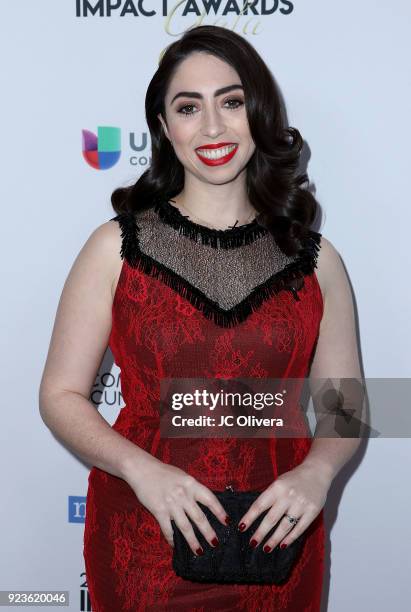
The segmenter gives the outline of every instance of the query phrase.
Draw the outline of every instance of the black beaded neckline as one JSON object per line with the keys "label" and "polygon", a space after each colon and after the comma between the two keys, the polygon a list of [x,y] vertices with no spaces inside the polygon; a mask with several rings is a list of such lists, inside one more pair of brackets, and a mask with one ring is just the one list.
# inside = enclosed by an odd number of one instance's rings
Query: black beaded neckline
{"label": "black beaded neckline", "polygon": [[207,244],[215,248],[219,247],[226,248],[234,248],[245,244],[249,244],[261,236],[265,235],[269,232],[265,227],[258,222],[259,214],[251,222],[241,225],[235,225],[226,229],[217,229],[208,227],[194,222],[187,216],[183,215],[179,209],[171,204],[172,200],[165,199],[157,202],[154,206],[155,211],[163,222],[177,230],[182,234],[196,241],[200,239],[203,244]]}
{"label": "black beaded neckline", "polygon": [[[205,317],[212,320],[218,325],[224,327],[231,327],[244,321],[256,309],[269,298],[283,290],[290,290],[296,302],[301,301],[298,292],[304,285],[304,276],[312,274],[317,266],[317,258],[321,245],[321,234],[310,229],[302,241],[302,247],[297,256],[281,269],[276,272],[264,282],[257,286],[238,304],[228,310],[223,309],[214,301],[183,277],[168,267],[141,250],[139,237],[140,227],[138,226],[135,213],[123,212],[110,219],[119,223],[121,230],[121,245],[120,256],[133,268],[139,269],[146,274],[160,280],[190,302],[196,308],[203,313]],[[156,205],[158,213],[170,226],[177,217],[178,225],[172,227],[180,227],[183,231],[187,228],[198,230],[203,239],[211,237],[211,242],[219,234],[232,235],[239,231],[243,240],[249,240],[254,231],[268,234],[268,230],[254,221],[238,228],[232,228],[228,230],[215,230],[194,224],[181,215],[167,216],[174,208],[170,203],[168,207],[162,203]],[[229,243],[229,238],[226,242],[223,237],[223,244]]]}

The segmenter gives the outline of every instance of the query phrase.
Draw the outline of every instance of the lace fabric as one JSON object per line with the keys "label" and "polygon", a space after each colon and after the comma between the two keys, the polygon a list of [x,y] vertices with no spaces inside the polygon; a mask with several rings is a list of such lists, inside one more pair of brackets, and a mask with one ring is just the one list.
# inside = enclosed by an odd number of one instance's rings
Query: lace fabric
{"label": "lace fabric", "polygon": [[[163,378],[298,378],[306,376],[318,334],[323,308],[321,291],[314,271],[320,235],[313,233],[297,256],[288,259],[279,250],[267,230],[256,221],[226,230],[215,230],[197,225],[181,215],[169,202],[133,214],[117,215],[114,219],[121,228],[123,265],[112,306],[112,326],[109,343],[115,362],[121,370],[121,392],[125,403],[112,427],[117,432],[164,463],[178,467],[212,490],[221,492],[230,483],[236,491],[262,491],[280,475],[302,462],[310,448],[311,440],[306,437],[276,439],[266,438],[168,438],[160,436],[160,383]],[[219,584],[200,584],[177,577],[172,566],[172,549],[164,538],[157,520],[140,502],[127,482],[94,467],[89,475],[84,536],[84,555],[88,585],[93,611],[100,612],[119,610],[150,612],[210,612],[214,610],[312,612],[320,611],[324,553],[324,529],[322,511],[308,528],[302,553],[285,585]],[[288,281],[295,283],[294,291],[288,288]],[[305,432],[305,423],[301,421],[301,432]]]}

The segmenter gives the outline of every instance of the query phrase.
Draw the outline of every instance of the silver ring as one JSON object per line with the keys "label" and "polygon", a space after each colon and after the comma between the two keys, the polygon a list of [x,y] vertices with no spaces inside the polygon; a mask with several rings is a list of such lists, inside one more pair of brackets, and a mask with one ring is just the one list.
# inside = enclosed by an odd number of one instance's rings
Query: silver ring
{"label": "silver ring", "polygon": [[291,524],[295,525],[300,519],[290,516],[292,515],[285,514],[285,515],[288,519]]}

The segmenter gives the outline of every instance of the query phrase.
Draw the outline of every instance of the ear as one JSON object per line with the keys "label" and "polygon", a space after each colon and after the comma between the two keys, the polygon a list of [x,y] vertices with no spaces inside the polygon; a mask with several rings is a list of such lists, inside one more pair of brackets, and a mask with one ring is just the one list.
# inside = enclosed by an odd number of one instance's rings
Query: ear
{"label": "ear", "polygon": [[165,122],[160,112],[157,116],[161,123],[166,136],[170,141],[171,142],[168,132],[168,130]]}

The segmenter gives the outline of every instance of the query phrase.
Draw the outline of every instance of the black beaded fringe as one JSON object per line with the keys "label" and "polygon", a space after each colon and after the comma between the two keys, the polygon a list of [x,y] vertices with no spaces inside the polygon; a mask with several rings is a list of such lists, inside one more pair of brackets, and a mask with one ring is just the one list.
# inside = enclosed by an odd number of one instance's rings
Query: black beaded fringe
{"label": "black beaded fringe", "polygon": [[[242,322],[266,300],[283,290],[291,291],[296,301],[300,301],[296,288],[289,285],[290,281],[297,279],[303,279],[304,275],[312,273],[317,266],[317,259],[320,246],[321,234],[309,229],[308,234],[302,241],[303,245],[296,259],[262,283],[254,288],[251,293],[238,304],[229,310],[224,310],[214,301],[209,298],[201,291],[172,270],[141,251],[139,246],[138,233],[139,229],[133,215],[124,213],[111,219],[120,223],[122,242],[120,255],[132,267],[160,280],[187,300],[208,319],[222,327],[232,327]],[[234,230],[215,230],[225,232]]]}
{"label": "black beaded fringe", "polygon": [[161,219],[184,235],[196,240],[201,239],[202,244],[209,245],[215,248],[219,246],[223,248],[230,248],[240,246],[244,244],[249,244],[262,235],[266,234],[268,230],[258,223],[256,219],[247,224],[236,226],[226,229],[214,229],[195,223],[182,214],[177,208],[172,206],[167,200],[159,201],[154,205],[154,209],[158,214]]}

